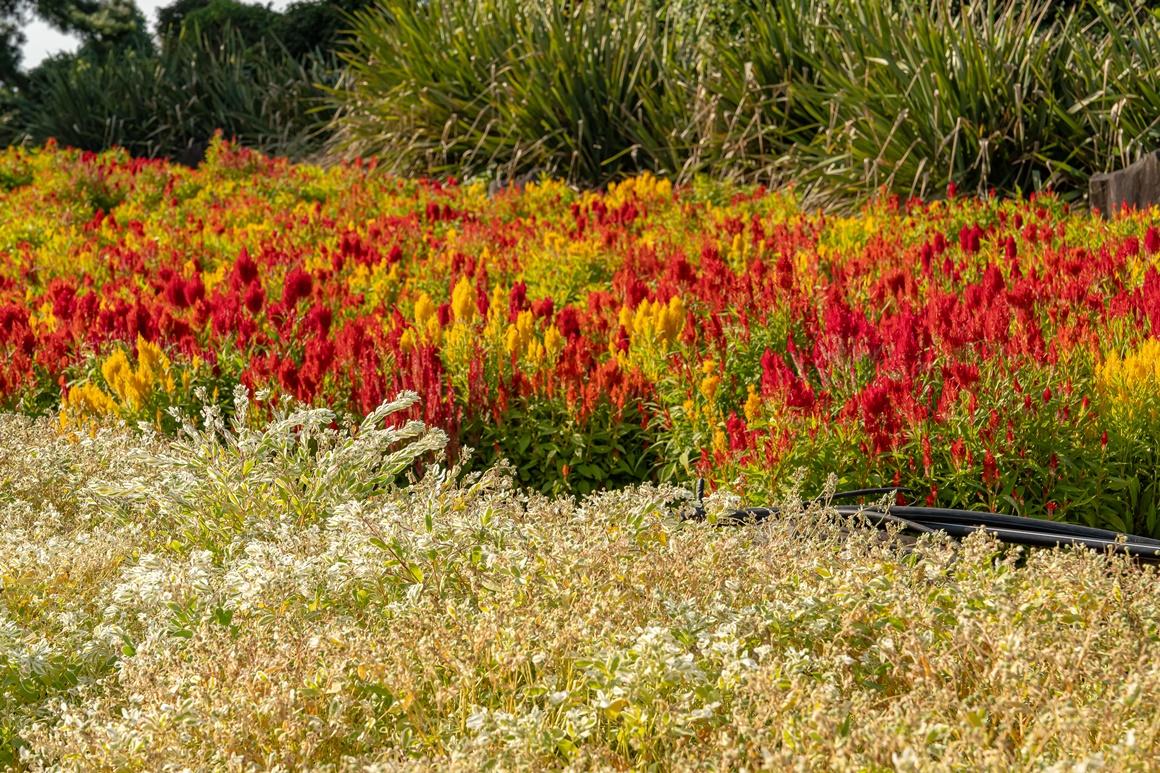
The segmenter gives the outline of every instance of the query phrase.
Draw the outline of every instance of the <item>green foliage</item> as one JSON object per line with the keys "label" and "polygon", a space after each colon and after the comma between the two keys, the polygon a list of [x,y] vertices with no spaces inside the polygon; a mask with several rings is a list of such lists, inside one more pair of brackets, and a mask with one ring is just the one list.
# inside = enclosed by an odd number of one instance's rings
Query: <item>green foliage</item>
{"label": "green foliage", "polygon": [[146,29],[145,19],[133,0],[29,0],[37,16],[58,30],[79,36],[85,47],[95,52],[106,53],[131,48],[147,48],[151,46]]}
{"label": "green foliage", "polygon": [[174,156],[205,144],[217,130],[249,146],[283,155],[302,156],[314,151],[320,144],[319,132],[326,115],[313,113],[319,95],[315,84],[329,79],[331,73],[320,61],[297,62],[275,43],[248,45],[239,33],[227,31],[218,39],[187,32],[157,53],[129,50],[114,56],[64,56],[48,61],[33,74],[20,118],[22,135],[37,143],[53,138],[66,145],[95,151],[118,144],[138,156]]}
{"label": "green foliage", "polygon": [[158,28],[163,44],[179,37],[184,29],[195,30],[212,38],[222,36],[227,28],[234,29],[249,44],[276,41],[298,60],[319,56],[329,56],[342,45],[351,22],[352,13],[370,8],[373,0],[299,0],[280,12],[265,6],[237,0],[178,0],[157,10]]}
{"label": "green foliage", "polygon": [[212,0],[176,0],[168,5],[163,6],[156,11],[157,25],[158,32],[162,39],[178,36],[185,20],[188,16],[209,5]]}
{"label": "green foliage", "polygon": [[164,28],[170,41],[182,33],[200,35],[210,40],[217,40],[234,32],[245,44],[253,46],[276,39],[275,29],[279,15],[269,8],[261,5],[230,0],[210,0],[183,15],[179,27],[175,30],[171,24],[166,24]]}
{"label": "green foliage", "polygon": [[494,423],[478,418],[461,429],[462,441],[475,449],[473,464],[483,470],[504,458],[512,464],[514,477],[521,486],[552,495],[571,493],[582,495],[606,488],[618,488],[654,479],[654,471],[662,462],[657,432],[651,427],[642,428],[642,413],[634,406],[627,406],[621,411],[605,402],[582,422],[564,402],[526,399],[514,402],[502,420]]}
{"label": "green foliage", "polygon": [[820,27],[822,40],[811,69],[819,75],[814,84],[803,84],[805,98],[799,103],[820,130],[817,140],[794,149],[808,175],[826,189],[839,193],[869,194],[881,186],[898,193],[929,196],[954,181],[985,191],[988,186],[1026,190],[1066,180],[1082,137],[1082,128],[1064,126],[1057,117],[1071,107],[1073,96],[1064,79],[1071,48],[1078,35],[1072,15],[1047,23],[1048,3],[978,2],[955,8],[948,2],[934,2],[929,9],[891,0],[870,0],[845,4],[841,28]]}
{"label": "green foliage", "polygon": [[[21,81],[20,63],[21,59],[21,47],[25,41],[22,31],[23,21],[19,6],[12,0],[0,0],[0,100],[4,100],[4,95]],[[0,117],[0,126],[4,118]]]}
{"label": "green foliage", "polygon": [[650,169],[685,180],[704,170],[719,175],[794,182],[819,197],[861,198],[879,191],[931,196],[952,180],[964,189],[1017,191],[1055,186],[1073,196],[1084,187],[1089,173],[1130,162],[1158,140],[1160,19],[1144,0],[1117,6],[1098,0],[1077,3],[932,0],[761,0],[731,5],[642,0],[534,5],[511,0],[436,0],[427,4],[389,0],[377,9],[358,12],[346,79],[332,94],[339,109],[335,147],[348,155],[380,155],[399,171],[473,174],[551,171],[594,185],[629,172]]}
{"label": "green foliage", "polygon": [[373,0],[301,0],[288,6],[280,15],[278,36],[281,42],[292,55],[300,59],[319,51],[330,53],[336,52],[346,44],[349,32],[353,25],[352,14],[369,9],[374,5]]}
{"label": "green foliage", "polygon": [[697,23],[689,30],[683,17],[656,0],[614,0],[608,3],[528,4],[516,1],[437,0],[424,4],[390,0],[376,10],[357,13],[352,50],[342,55],[349,68],[343,86],[334,93],[344,113],[337,126],[339,144],[349,153],[385,155],[394,168],[475,174],[500,167],[512,175],[538,170],[565,174],[595,183],[641,167],[678,175],[698,140],[685,109],[697,53]]}

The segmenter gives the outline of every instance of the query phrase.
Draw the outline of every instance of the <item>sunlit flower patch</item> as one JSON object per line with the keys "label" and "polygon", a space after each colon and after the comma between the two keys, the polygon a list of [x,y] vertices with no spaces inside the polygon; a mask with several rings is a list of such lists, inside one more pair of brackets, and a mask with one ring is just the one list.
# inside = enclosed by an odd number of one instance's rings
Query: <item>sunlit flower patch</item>
{"label": "sunlit flower patch", "polygon": [[58,416],[65,431],[78,431],[115,417],[171,429],[167,407],[192,405],[194,389],[229,396],[238,383],[270,394],[260,413],[284,397],[361,416],[404,388],[425,398],[408,413],[446,431],[452,452],[471,445],[476,465],[507,456],[523,484],[555,492],[704,475],[754,498],[770,497],[801,469],[812,491],[833,471],[843,487],[904,484],[925,502],[1072,518],[1142,533],[1160,533],[1160,463],[1153,439],[1160,434],[1160,215],[1153,211],[1096,219],[1046,195],[1010,200],[879,201],[854,214],[806,211],[790,193],[704,182],[680,188],[647,175],[624,181],[603,192],[578,192],[550,179],[489,197],[486,183],[397,179],[366,164],[319,167],[290,164],[218,143],[197,171],[111,154],[9,149],[0,159],[8,183],[0,219],[0,397],[7,408]]}

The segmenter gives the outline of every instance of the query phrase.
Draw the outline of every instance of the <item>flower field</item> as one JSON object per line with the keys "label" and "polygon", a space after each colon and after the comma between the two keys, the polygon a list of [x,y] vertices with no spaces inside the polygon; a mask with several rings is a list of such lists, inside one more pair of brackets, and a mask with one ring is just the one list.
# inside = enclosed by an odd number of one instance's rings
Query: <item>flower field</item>
{"label": "flower field", "polygon": [[[813,496],[838,488],[902,484],[920,501],[1035,515],[1160,536],[1160,213],[1097,218],[1047,195],[1017,199],[880,200],[853,214],[804,211],[792,194],[699,181],[679,188],[646,174],[588,193],[548,180],[490,194],[486,181],[403,180],[363,163],[320,167],[265,157],[218,141],[197,170],[110,153],[7,149],[0,157],[0,760],[0,768],[66,770],[660,769],[985,770],[1155,769],[1160,735],[1160,620],[1155,567],[1084,551],[1006,548],[980,532],[957,545],[938,533],[904,544],[850,524]],[[711,524],[739,502],[781,504],[781,518],[737,530]],[[694,476],[709,479],[708,522],[682,520]]]}
{"label": "flower field", "polygon": [[651,480],[683,482],[701,474],[753,500],[773,498],[797,475],[805,492],[817,492],[832,471],[841,487],[907,485],[925,502],[1061,518],[1157,537],[1160,521],[1160,218],[1155,211],[1099,219],[1046,195],[1020,200],[957,198],[929,202],[885,199],[851,215],[802,211],[791,193],[699,182],[679,188],[645,174],[598,192],[578,192],[549,180],[489,197],[486,183],[398,179],[364,164],[317,167],[271,159],[218,142],[197,170],[110,154],[8,149],[0,158],[0,399],[5,409],[57,417],[62,431],[83,434],[114,418],[175,430],[168,408],[194,409],[202,395],[226,405],[240,383],[257,395],[253,416],[269,416],[283,396],[359,418],[401,390],[415,390],[424,400],[406,413],[448,433],[453,459],[466,446],[477,469],[507,457],[522,485],[550,493],[579,492]]}

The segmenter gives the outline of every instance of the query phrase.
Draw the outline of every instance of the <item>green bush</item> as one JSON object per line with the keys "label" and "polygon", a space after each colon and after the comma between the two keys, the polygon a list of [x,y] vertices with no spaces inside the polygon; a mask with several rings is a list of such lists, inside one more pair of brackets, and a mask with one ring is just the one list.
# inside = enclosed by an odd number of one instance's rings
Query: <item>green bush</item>
{"label": "green bush", "polygon": [[177,156],[203,146],[217,129],[244,144],[272,153],[300,157],[318,150],[327,114],[314,112],[319,102],[318,84],[333,79],[333,70],[322,60],[298,62],[276,43],[247,44],[240,34],[229,30],[217,39],[191,33],[184,33],[158,53],[127,51],[113,57],[60,57],[35,70],[19,119],[21,136],[38,144],[52,137],[63,144],[93,151],[117,145],[138,156]]}
{"label": "green bush", "polygon": [[343,114],[337,126],[338,145],[347,153],[383,155],[399,171],[437,171],[467,175],[499,167],[512,175],[540,169],[596,183],[642,167],[676,175],[695,154],[702,133],[689,123],[688,107],[702,47],[695,45],[700,25],[659,0],[612,0],[608,3],[528,4],[515,0],[435,0],[425,4],[388,0],[376,10],[357,13],[352,49],[342,56],[349,68],[343,86],[334,92]]}
{"label": "green bush", "polygon": [[778,183],[792,181],[819,197],[861,198],[879,191],[930,196],[953,180],[965,189],[1014,191],[1053,187],[1072,197],[1085,187],[1088,174],[1131,162],[1160,139],[1160,19],[1145,0],[1117,6],[1098,0],[1059,5],[1049,0],[1018,3],[1013,0],[753,0],[733,5],[695,4],[677,0],[619,0],[531,5],[514,0],[389,1],[357,15],[344,83],[332,93],[338,108],[334,148],[348,155],[379,155],[398,171],[513,175],[539,169],[568,175],[576,182],[596,185],[629,172],[649,169],[687,180],[701,171]]}
{"label": "green bush", "polygon": [[315,0],[303,0],[291,4],[281,13],[278,36],[280,41],[293,56],[302,59],[318,51],[330,53],[337,51],[345,44],[353,24],[351,14],[373,7],[373,0],[332,0],[326,3]]}
{"label": "green bush", "polygon": [[[182,32],[202,35],[210,40],[218,40],[234,32],[248,45],[267,43],[277,39],[277,27],[281,17],[278,13],[265,6],[231,0],[211,0],[184,15],[177,30],[177,38]],[[174,36],[173,26],[167,29],[172,40]]]}
{"label": "green bush", "polygon": [[977,2],[956,7],[948,0],[936,0],[929,8],[890,0],[843,2],[841,29],[826,24],[819,33],[830,38],[818,48],[815,82],[802,85],[807,94],[801,103],[820,129],[815,141],[795,148],[809,179],[830,192],[866,195],[881,186],[898,193],[928,196],[954,181],[984,193],[989,186],[1025,190],[1078,180],[1072,172],[1085,127],[1061,120],[1078,98],[1068,87],[1065,70],[1078,36],[1073,14],[1046,20],[1051,3]]}

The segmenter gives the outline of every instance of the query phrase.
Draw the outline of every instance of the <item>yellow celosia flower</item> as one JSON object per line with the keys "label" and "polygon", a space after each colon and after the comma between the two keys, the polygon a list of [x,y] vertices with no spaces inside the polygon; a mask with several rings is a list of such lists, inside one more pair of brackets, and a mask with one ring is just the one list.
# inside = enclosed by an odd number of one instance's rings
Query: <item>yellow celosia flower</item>
{"label": "yellow celosia flower", "polygon": [[1099,390],[1111,403],[1113,411],[1131,416],[1136,414],[1150,400],[1154,412],[1160,399],[1160,340],[1152,338],[1146,341],[1135,350],[1122,357],[1116,352],[1111,352],[1097,370],[1096,377]]}
{"label": "yellow celosia flower", "polygon": [[509,325],[506,332],[505,348],[509,355],[520,356],[524,353],[533,337],[534,329],[534,317],[530,311],[524,311],[519,314],[515,323]]}
{"label": "yellow celosia flower", "polygon": [[684,327],[686,312],[683,300],[678,296],[673,296],[659,316],[658,325],[659,337],[663,340],[669,342],[675,341],[682,331]]}
{"label": "yellow celosia flower", "polygon": [[414,306],[414,316],[416,327],[422,330],[426,330],[428,326],[429,321],[433,319],[438,323],[437,314],[437,308],[429,296],[425,293],[421,293],[417,299]]}
{"label": "yellow celosia flower", "polygon": [[550,361],[554,362],[565,346],[565,341],[563,336],[555,325],[549,325],[544,335],[544,339],[543,343],[545,351],[545,355]]}
{"label": "yellow celosia flower", "polygon": [[748,423],[752,423],[759,415],[761,407],[761,399],[754,385],[749,385],[747,399],[744,406],[744,413]]}
{"label": "yellow celosia flower", "polygon": [[704,376],[700,384],[700,392],[708,401],[714,398],[720,382],[720,377],[715,375]]}
{"label": "yellow celosia flower", "polygon": [[520,342],[519,332],[515,324],[510,324],[507,329],[505,339],[505,349],[509,355],[518,356],[522,348]]}
{"label": "yellow celosia flower", "polygon": [[662,345],[670,344],[676,340],[683,328],[685,319],[685,308],[681,297],[675,296],[666,304],[656,301],[646,301],[639,304],[635,312],[631,312],[626,305],[619,311],[619,324],[629,331],[634,346],[657,344]]}
{"label": "yellow celosia flower", "polygon": [[[627,305],[622,305],[618,314],[618,322],[619,326],[635,332],[634,315]],[[647,306],[647,302],[638,305],[638,316],[641,310]]]}
{"label": "yellow celosia flower", "polygon": [[537,339],[533,338],[529,343],[527,347],[526,354],[528,361],[538,367],[544,364],[546,355],[545,345]]}
{"label": "yellow celosia flower", "polygon": [[137,344],[138,354],[137,368],[133,367],[124,351],[119,349],[106,359],[101,368],[102,376],[123,408],[127,408],[131,412],[140,408],[157,388],[171,394],[176,386],[171,371],[171,362],[160,348],[138,336]]}
{"label": "yellow celosia flower", "polygon": [[728,443],[726,434],[722,429],[718,428],[713,432],[713,447],[714,451],[721,452],[728,450]]}
{"label": "yellow celosia flower", "polygon": [[171,362],[158,345],[146,341],[139,335],[137,340],[138,356],[138,375],[151,386],[159,386],[168,393],[173,393],[175,386],[171,373]]}
{"label": "yellow celosia flower", "polygon": [[656,177],[650,173],[645,172],[635,177],[632,177],[610,185],[606,198],[606,205],[611,208],[616,208],[633,198],[642,201],[663,201],[672,197],[672,184],[669,180]]}
{"label": "yellow celosia flower", "polygon": [[98,387],[92,384],[86,383],[71,388],[63,400],[59,420],[61,429],[66,430],[72,427],[82,428],[88,426],[95,430],[96,422],[99,418],[116,414],[118,410],[116,402]]}
{"label": "yellow celosia flower", "polygon": [[135,405],[139,403],[144,390],[142,385],[138,383],[135,373],[124,351],[119,349],[106,359],[101,368],[102,375],[106,383],[120,402]]}
{"label": "yellow celosia flower", "polygon": [[437,345],[441,342],[443,330],[439,322],[438,316],[431,316],[427,321],[425,326],[424,335],[425,340],[429,343]]}
{"label": "yellow celosia flower", "polygon": [[474,296],[474,289],[470,281],[466,277],[462,277],[455,286],[452,293],[451,306],[454,316],[457,321],[469,322],[474,317],[476,310]]}
{"label": "yellow celosia flower", "polygon": [[507,306],[506,302],[507,294],[502,288],[497,286],[493,289],[489,300],[486,324],[483,333],[485,340],[493,343],[498,348],[504,347],[507,315]]}

